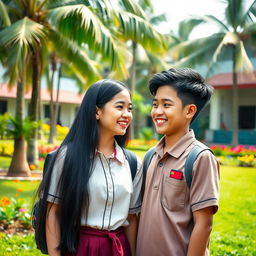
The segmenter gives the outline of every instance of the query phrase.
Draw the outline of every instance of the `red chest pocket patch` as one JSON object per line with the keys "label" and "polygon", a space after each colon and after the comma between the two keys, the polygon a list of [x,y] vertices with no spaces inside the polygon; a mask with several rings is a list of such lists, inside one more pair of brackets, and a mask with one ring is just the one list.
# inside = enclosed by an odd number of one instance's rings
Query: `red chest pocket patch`
{"label": "red chest pocket patch", "polygon": [[183,178],[183,173],[180,171],[172,169],[170,172],[170,176],[168,177],[173,178],[178,180],[182,180]]}

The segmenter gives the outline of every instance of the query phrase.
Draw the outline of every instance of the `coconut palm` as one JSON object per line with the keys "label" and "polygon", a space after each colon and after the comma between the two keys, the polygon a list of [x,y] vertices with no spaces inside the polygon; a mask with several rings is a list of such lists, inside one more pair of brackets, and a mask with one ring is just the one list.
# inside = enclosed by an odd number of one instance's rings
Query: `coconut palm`
{"label": "coconut palm", "polygon": [[200,18],[200,22],[212,22],[219,27],[219,32],[218,32],[206,37],[193,40],[189,40],[181,43],[172,49],[172,58],[177,61],[178,61],[177,66],[193,66],[199,64],[207,63],[209,70],[208,75],[211,72],[217,62],[226,59],[231,59],[233,64],[232,66],[233,80],[233,101],[232,112],[233,132],[231,145],[238,145],[238,92],[237,71],[253,71],[253,66],[249,58],[248,50],[255,44],[255,40],[252,36],[256,31],[256,26],[252,18],[255,14],[254,10],[256,1],[236,0],[225,0],[226,5],[225,12],[225,20],[223,21],[211,15],[207,15]]}
{"label": "coconut palm", "polygon": [[[113,69],[118,69],[125,77],[128,74],[125,68],[124,61],[124,46],[113,37],[110,31],[99,17],[99,11],[95,14],[95,8],[101,6],[101,11],[105,10],[104,17],[111,14],[109,10],[108,1],[86,1],[84,5],[79,1],[16,1],[1,1],[1,6],[6,7],[11,21],[11,25],[2,29],[1,34],[0,45],[4,46],[9,60],[5,66],[16,65],[12,77],[12,82],[23,65],[17,64],[23,61],[28,55],[32,70],[32,94],[29,113],[32,121],[38,120],[38,113],[40,82],[43,66],[43,55],[44,49],[48,47],[50,43],[61,57],[69,61],[72,69],[77,71],[81,78],[88,77],[87,81],[92,81],[99,77],[93,61],[89,58],[83,45],[86,43],[89,49],[101,54],[102,59],[110,62]],[[36,132],[34,132],[33,137],[28,143],[28,161],[37,164],[37,145]],[[1,22],[7,20],[1,11]]]}

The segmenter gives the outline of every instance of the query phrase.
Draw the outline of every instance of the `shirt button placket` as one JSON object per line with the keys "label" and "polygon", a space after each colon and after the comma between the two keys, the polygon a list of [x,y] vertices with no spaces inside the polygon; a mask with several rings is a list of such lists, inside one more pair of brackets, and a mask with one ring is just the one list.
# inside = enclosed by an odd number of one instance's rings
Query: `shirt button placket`
{"label": "shirt button placket", "polygon": [[104,224],[105,222],[105,226],[108,222],[109,223],[110,214],[111,210],[111,206],[113,201],[113,186],[110,173],[110,167],[107,165],[105,166],[106,174],[108,186],[108,198],[106,210]]}

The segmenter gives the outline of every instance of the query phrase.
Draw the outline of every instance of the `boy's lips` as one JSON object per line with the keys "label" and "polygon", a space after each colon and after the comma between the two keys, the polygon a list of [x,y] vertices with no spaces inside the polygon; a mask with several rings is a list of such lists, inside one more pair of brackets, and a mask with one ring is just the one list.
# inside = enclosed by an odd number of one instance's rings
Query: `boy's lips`
{"label": "boy's lips", "polygon": [[159,126],[163,125],[166,121],[167,123],[167,119],[161,118],[156,118],[155,121],[156,125]]}

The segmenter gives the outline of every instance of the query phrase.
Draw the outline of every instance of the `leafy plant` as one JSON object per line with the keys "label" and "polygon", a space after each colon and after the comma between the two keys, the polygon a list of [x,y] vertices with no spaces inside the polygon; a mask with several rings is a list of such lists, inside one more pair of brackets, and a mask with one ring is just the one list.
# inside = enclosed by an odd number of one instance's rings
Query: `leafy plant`
{"label": "leafy plant", "polygon": [[9,116],[9,114],[7,113],[3,114],[5,115],[0,115],[0,135],[1,139],[3,139],[6,132],[6,126],[8,122]]}
{"label": "leafy plant", "polygon": [[40,126],[40,122],[30,121],[30,119],[31,118],[27,117],[22,121],[12,116],[9,116],[8,124],[7,125],[6,132],[8,137],[17,138],[19,138],[23,136],[27,139],[29,139],[31,136],[34,130],[35,129]]}

